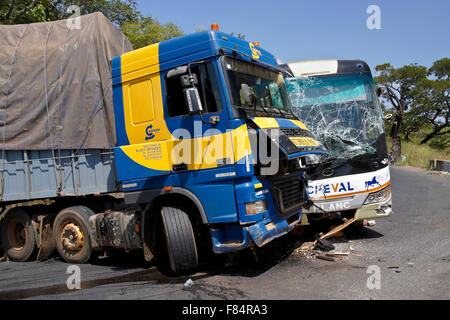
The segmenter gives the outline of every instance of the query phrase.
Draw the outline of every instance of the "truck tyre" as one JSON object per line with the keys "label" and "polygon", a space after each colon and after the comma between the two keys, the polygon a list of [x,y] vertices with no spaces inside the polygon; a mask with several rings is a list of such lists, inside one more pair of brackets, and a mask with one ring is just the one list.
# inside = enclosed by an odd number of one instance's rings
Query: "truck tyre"
{"label": "truck tyre", "polygon": [[10,260],[18,262],[23,262],[28,261],[36,250],[36,233],[30,216],[22,209],[17,209],[8,213],[3,223],[1,230],[1,237],[3,249]]}
{"label": "truck tyre", "polygon": [[196,242],[191,222],[187,213],[178,208],[170,207],[162,207],[161,211],[162,223],[166,244],[170,267],[174,273],[184,273],[198,267],[198,258]]}
{"label": "truck tyre", "polygon": [[56,248],[60,256],[68,263],[81,264],[88,262],[91,257],[92,252],[92,248],[89,231],[89,217],[95,213],[92,210],[84,206],[75,206],[62,210],[55,218],[53,231]]}

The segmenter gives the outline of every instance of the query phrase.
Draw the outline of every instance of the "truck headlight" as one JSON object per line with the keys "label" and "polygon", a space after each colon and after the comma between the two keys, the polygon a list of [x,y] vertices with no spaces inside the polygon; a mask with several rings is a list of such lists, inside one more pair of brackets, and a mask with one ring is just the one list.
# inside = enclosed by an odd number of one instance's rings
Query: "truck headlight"
{"label": "truck headlight", "polygon": [[247,215],[254,215],[267,211],[267,207],[266,200],[261,200],[256,202],[248,203],[246,205],[246,211]]}
{"label": "truck headlight", "polygon": [[379,191],[369,194],[369,195],[364,204],[367,204],[380,203],[385,201],[388,200],[391,194],[391,187],[389,186]]}

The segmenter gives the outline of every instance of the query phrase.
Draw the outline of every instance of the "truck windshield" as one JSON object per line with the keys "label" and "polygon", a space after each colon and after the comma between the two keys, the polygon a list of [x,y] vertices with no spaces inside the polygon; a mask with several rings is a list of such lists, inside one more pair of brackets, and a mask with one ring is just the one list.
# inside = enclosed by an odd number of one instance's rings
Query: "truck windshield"
{"label": "truck windshield", "polygon": [[291,109],[291,105],[289,99],[286,89],[284,75],[280,72],[273,71],[267,68],[228,57],[224,58],[224,67],[228,78],[230,89],[231,100],[234,107],[252,110],[255,107],[246,105],[243,96],[241,86],[243,84],[247,84],[252,92],[257,97],[256,102],[256,107],[258,111],[273,112],[283,115],[289,113]]}
{"label": "truck windshield", "polygon": [[[293,111],[330,151],[328,157],[339,159],[348,159],[369,154],[377,154],[377,150],[383,150],[379,147],[385,144],[385,132],[381,109],[377,97],[372,77],[362,74],[345,75],[287,78],[286,83],[293,107]],[[378,158],[384,155],[378,154]]]}

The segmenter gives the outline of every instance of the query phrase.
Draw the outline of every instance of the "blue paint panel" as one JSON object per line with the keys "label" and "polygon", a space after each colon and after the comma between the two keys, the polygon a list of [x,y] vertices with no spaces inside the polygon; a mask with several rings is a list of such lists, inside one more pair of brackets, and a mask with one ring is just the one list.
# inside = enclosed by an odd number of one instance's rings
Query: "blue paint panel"
{"label": "blue paint panel", "polygon": [[[193,192],[201,201],[207,214],[209,224],[210,223],[221,223],[238,222],[238,216],[236,210],[235,194],[233,181],[231,181],[227,183],[198,184],[189,186],[189,190]],[[214,196],[210,196],[212,191],[214,192]]]}
{"label": "blue paint panel", "polygon": [[[218,50],[222,48],[241,51],[250,56],[254,53],[250,50],[250,43],[244,40],[229,35],[222,32],[212,31],[203,31],[159,43],[159,53],[160,71],[173,68],[180,65],[214,56],[218,54]],[[261,57],[257,60],[277,66],[278,64],[275,57],[267,51],[259,47],[256,48],[261,52]]]}
{"label": "blue paint panel", "polygon": [[[262,246],[268,242],[285,234],[289,232],[291,229],[286,220],[273,220],[271,221],[263,221],[259,223],[253,225],[247,229],[253,240],[258,246]],[[269,230],[265,225],[271,222],[275,223],[275,229]]]}
{"label": "blue paint panel", "polygon": [[130,144],[128,138],[125,126],[124,106],[123,95],[123,90],[121,72],[121,57],[117,57],[112,60],[113,84],[113,96],[114,106],[115,120],[116,140],[118,146],[124,146]]}
{"label": "blue paint panel", "polygon": [[146,178],[150,178],[156,176],[166,175],[170,174],[170,171],[163,171],[153,170],[145,167],[137,163],[130,158],[124,153],[120,147],[116,147],[115,150],[116,161],[116,165],[118,169],[118,177],[119,181],[123,182],[128,180]]}
{"label": "blue paint panel", "polygon": [[232,224],[228,225],[224,225],[211,230],[211,235],[213,251],[218,254],[230,252],[246,248],[250,245],[250,238],[248,232],[241,225],[237,224]]}
{"label": "blue paint panel", "polygon": [[[120,192],[117,181],[114,164],[114,154],[109,150],[78,150],[78,154],[73,150],[56,150],[56,159],[53,159],[51,150],[41,150],[39,151],[5,151],[5,160],[4,183],[2,201],[12,201],[40,199],[61,196],[77,196],[98,193]],[[57,193],[60,187],[60,194]],[[4,159],[0,158],[1,163]]]}

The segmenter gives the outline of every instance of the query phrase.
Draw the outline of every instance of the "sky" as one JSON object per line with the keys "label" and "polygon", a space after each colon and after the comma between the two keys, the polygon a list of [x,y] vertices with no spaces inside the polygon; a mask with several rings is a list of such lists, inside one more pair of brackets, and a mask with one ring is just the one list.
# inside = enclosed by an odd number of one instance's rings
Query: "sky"
{"label": "sky", "polygon": [[[150,15],[163,23],[172,22],[178,25],[187,34],[195,32],[198,28],[209,29],[212,23],[218,23],[221,31],[245,34],[247,41],[253,42],[258,41],[262,47],[272,53],[283,62],[320,59],[363,59],[374,70],[375,66],[388,62],[397,67],[413,63],[417,63],[429,67],[435,61],[444,57],[450,57],[450,0],[294,0],[262,1],[230,0],[222,1],[212,0],[208,1],[200,0],[191,1],[181,0],[138,0],[138,7],[144,15]],[[367,22],[374,12],[366,13],[369,5],[377,5],[380,9],[381,29],[368,29]]]}

